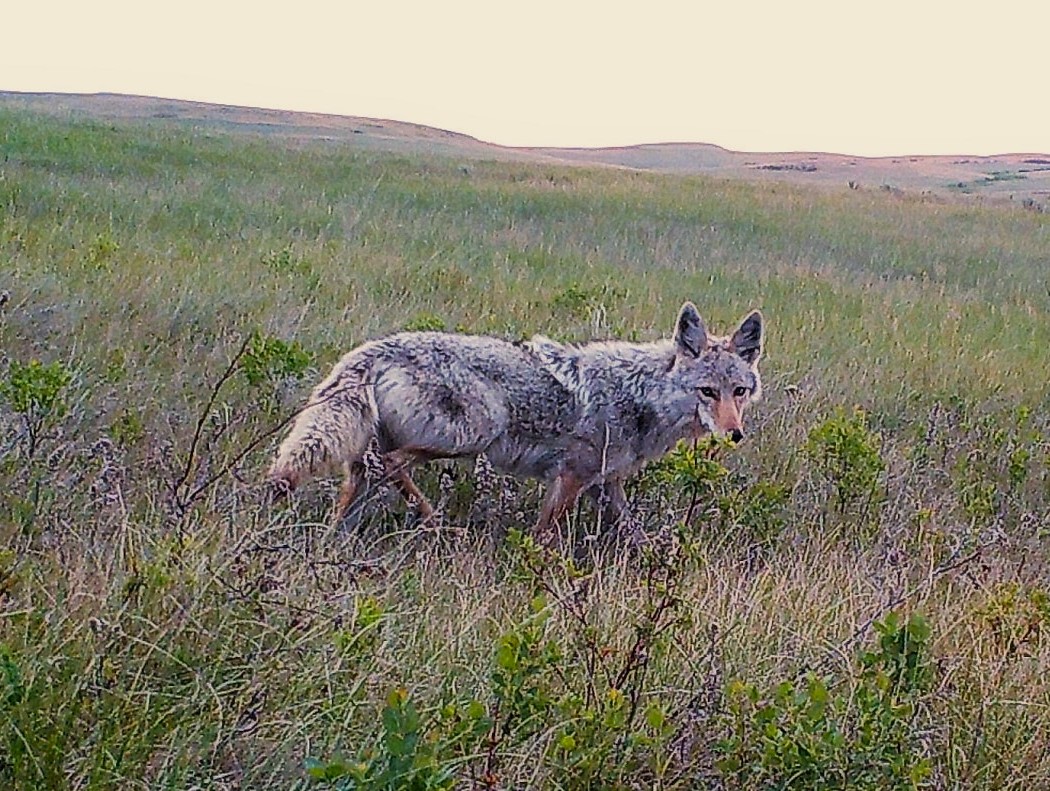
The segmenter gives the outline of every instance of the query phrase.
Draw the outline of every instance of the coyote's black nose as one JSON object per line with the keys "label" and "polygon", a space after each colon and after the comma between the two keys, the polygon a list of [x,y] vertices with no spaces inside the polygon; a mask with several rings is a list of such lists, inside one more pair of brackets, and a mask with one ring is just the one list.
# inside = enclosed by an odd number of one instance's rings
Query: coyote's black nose
{"label": "coyote's black nose", "polygon": [[744,433],[739,429],[733,429],[730,434],[731,439],[735,443],[740,443],[744,437]]}

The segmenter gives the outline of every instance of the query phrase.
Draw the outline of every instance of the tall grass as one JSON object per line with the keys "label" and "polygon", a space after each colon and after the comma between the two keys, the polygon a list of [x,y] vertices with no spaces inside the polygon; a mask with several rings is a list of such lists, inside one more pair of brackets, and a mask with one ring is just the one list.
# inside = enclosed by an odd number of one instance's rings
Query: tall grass
{"label": "tall grass", "polygon": [[[387,155],[329,143],[303,144],[217,134],[166,124],[114,125],[0,113],[0,573],[0,782],[16,788],[290,788],[317,782],[369,788],[479,787],[1039,787],[1050,773],[1049,611],[1046,580],[1050,500],[1048,392],[1050,217],[1016,209],[865,190],[822,191],[630,172]],[[538,487],[447,465],[422,477],[443,510],[442,529],[421,531],[407,509],[376,486],[360,530],[334,532],[323,526],[330,483],[320,482],[289,507],[273,507],[258,482],[282,420],[339,355],[361,340],[411,325],[518,336],[539,332],[570,340],[664,336],[682,300],[694,299],[709,325],[721,331],[754,306],[767,314],[766,397],[750,417],[750,441],[709,461],[683,450],[636,482],[630,495],[654,545],[642,553],[579,542],[586,561],[546,555],[518,535],[534,518]],[[586,534],[594,516],[581,507],[572,528]]]}

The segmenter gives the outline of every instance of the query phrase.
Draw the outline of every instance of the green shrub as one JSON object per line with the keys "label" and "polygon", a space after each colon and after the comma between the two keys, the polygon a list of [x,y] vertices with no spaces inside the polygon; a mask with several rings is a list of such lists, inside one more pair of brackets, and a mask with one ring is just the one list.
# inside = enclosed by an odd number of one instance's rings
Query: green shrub
{"label": "green shrub", "polygon": [[288,342],[276,337],[264,335],[256,330],[250,338],[244,354],[240,362],[240,369],[250,385],[257,386],[267,383],[274,385],[286,378],[302,379],[312,362],[312,355],[297,341]]}
{"label": "green shrub", "polygon": [[694,508],[699,503],[706,509],[716,508],[719,499],[726,494],[730,483],[730,471],[716,458],[720,450],[730,447],[729,441],[709,436],[698,442],[692,443],[682,440],[667,456],[647,466],[639,485],[643,489],[657,487],[673,491],[680,497],[687,498]]}
{"label": "green shrub", "polygon": [[26,430],[27,456],[31,458],[35,455],[39,444],[51,422],[63,416],[68,408],[63,398],[63,392],[72,380],[72,372],[61,363],[55,362],[45,365],[35,359],[24,365],[16,360],[11,362],[6,378],[0,382],[0,394],[22,418]]}
{"label": "green shrub", "polygon": [[[663,698],[644,689],[649,668],[668,652],[675,628],[685,622],[679,614],[681,576],[689,557],[678,541],[669,547],[648,547],[638,559],[639,577],[626,644],[615,650],[616,634],[601,622],[602,613],[582,596],[588,575],[574,561],[516,534],[510,538],[518,553],[521,579],[540,592],[532,600],[529,616],[501,635],[492,676],[493,710],[502,714],[491,738],[504,749],[550,733],[542,761],[565,788],[630,788],[642,778],[662,778],[669,768],[669,744],[677,728]],[[555,613],[569,623],[569,634],[556,641],[548,624]]]}
{"label": "green shrub", "polygon": [[448,328],[445,320],[439,316],[431,313],[421,313],[403,326],[404,331],[444,331]]}
{"label": "green shrub", "polygon": [[803,451],[834,490],[836,508],[841,514],[858,505],[864,509],[877,499],[880,481],[886,466],[880,454],[880,438],[868,427],[866,414],[858,408],[850,415],[840,408],[836,413],[809,431]]}
{"label": "green shrub", "polygon": [[1029,655],[1038,648],[1040,639],[1050,631],[1050,596],[1044,588],[1039,586],[1025,586],[1015,583],[1002,583],[988,590],[986,600],[974,610],[975,615],[990,631],[998,652],[1009,658]]}
{"label": "green shrub", "polygon": [[306,770],[309,777],[342,791],[444,791],[456,787],[458,769],[467,749],[476,749],[481,737],[491,726],[481,703],[472,701],[462,706],[448,705],[425,721],[405,689],[395,689],[388,696],[381,714],[382,735],[377,744],[358,753],[353,759],[306,760]]}
{"label": "green shrub", "polygon": [[918,704],[931,685],[932,666],[929,654],[930,628],[917,613],[904,620],[892,612],[875,626],[878,638],[870,648],[859,652],[850,677],[824,677],[811,673],[764,688],[737,679],[728,685],[725,724],[731,735],[717,743],[717,766],[729,788],[832,789],[915,789],[930,776],[931,763],[917,718]]}
{"label": "green shrub", "polygon": [[554,689],[556,675],[565,654],[559,643],[546,635],[546,625],[551,613],[543,596],[536,596],[530,603],[531,613],[525,620],[512,626],[498,638],[490,680],[495,709],[500,712],[501,737],[519,743],[537,731],[547,727],[549,714],[556,705],[558,696]]}
{"label": "green shrub", "polygon": [[145,426],[140,411],[126,406],[111,424],[108,432],[113,441],[122,447],[129,448],[140,442],[145,435]]}
{"label": "green shrub", "polygon": [[271,250],[262,257],[262,263],[271,272],[286,279],[293,285],[311,294],[319,289],[322,279],[321,274],[308,259],[296,256],[291,248],[285,248],[278,250]]}

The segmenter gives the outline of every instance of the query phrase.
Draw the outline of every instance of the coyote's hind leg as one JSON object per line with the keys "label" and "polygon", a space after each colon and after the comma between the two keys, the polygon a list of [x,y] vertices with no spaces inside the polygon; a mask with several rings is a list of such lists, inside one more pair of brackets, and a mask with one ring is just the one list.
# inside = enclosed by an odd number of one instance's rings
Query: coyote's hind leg
{"label": "coyote's hind leg", "polygon": [[387,478],[397,487],[409,505],[417,508],[424,522],[429,522],[435,515],[435,510],[409,474],[409,467],[419,459],[409,451],[395,451],[384,456],[384,464]]}
{"label": "coyote's hind leg", "polygon": [[601,522],[602,531],[611,531],[616,529],[628,510],[628,503],[622,481],[616,480],[607,480],[603,483],[595,484],[588,488],[586,493],[592,500],[598,512]]}
{"label": "coyote's hind leg", "polygon": [[593,500],[600,519],[600,538],[617,540],[626,539],[629,543],[638,544],[644,542],[645,538],[643,527],[636,514],[632,512],[621,480],[607,480],[603,483],[594,485],[587,490],[586,494]]}

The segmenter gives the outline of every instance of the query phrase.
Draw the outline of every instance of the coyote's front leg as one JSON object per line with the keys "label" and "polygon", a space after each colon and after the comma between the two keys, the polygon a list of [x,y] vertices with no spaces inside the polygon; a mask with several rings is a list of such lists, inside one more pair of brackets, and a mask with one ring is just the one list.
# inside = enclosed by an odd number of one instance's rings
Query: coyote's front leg
{"label": "coyote's front leg", "polygon": [[338,528],[351,515],[353,503],[357,500],[360,490],[366,482],[364,465],[359,462],[353,462],[344,464],[345,477],[338,496],[333,508],[330,521],[332,526]]}
{"label": "coyote's front leg", "polygon": [[628,516],[628,503],[622,480],[607,480],[602,483],[596,484],[588,488],[586,494],[591,498],[599,514],[601,532],[618,529],[621,522]]}
{"label": "coyote's front leg", "polygon": [[560,521],[568,509],[573,506],[583,487],[583,483],[578,476],[569,472],[562,472],[549,486],[534,530],[534,534],[537,540],[543,543],[551,543],[554,536],[555,525]]}

